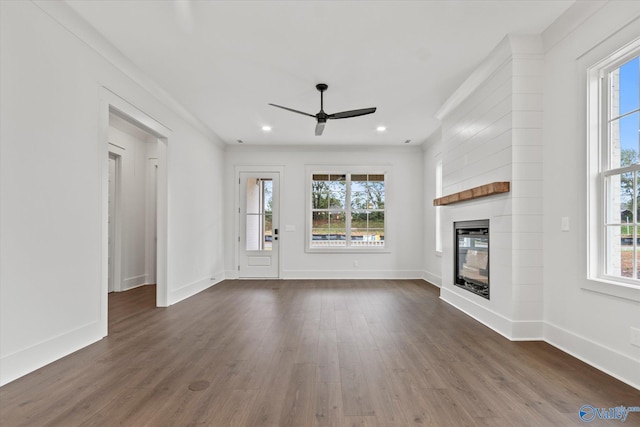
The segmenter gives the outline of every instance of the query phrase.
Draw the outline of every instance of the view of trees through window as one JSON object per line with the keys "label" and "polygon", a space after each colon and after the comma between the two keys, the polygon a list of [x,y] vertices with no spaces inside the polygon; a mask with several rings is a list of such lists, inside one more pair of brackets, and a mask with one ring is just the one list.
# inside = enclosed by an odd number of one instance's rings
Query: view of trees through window
{"label": "view of trees through window", "polygon": [[607,134],[609,152],[607,169],[604,174],[606,193],[606,249],[605,270],[607,275],[636,279],[640,279],[640,211],[640,162],[638,157],[640,145],[640,58],[637,56],[608,73],[608,101]]}
{"label": "view of trees through window", "polygon": [[311,247],[321,247],[384,246],[385,218],[385,179],[384,174],[361,174],[338,173],[334,174],[313,174],[311,184],[312,221],[311,238]]}

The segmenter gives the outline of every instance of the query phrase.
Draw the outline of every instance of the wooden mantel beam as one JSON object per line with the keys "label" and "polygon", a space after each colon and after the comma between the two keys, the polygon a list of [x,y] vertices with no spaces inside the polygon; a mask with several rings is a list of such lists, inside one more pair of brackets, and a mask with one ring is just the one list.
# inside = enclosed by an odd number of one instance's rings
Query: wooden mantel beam
{"label": "wooden mantel beam", "polygon": [[462,191],[438,198],[433,200],[433,206],[441,206],[479,198],[502,193],[510,192],[510,182],[492,182],[494,183],[487,184]]}

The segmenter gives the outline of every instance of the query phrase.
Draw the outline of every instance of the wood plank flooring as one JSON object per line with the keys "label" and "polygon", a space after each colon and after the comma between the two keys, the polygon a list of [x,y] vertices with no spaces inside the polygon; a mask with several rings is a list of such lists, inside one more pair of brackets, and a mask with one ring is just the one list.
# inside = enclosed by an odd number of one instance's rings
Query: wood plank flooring
{"label": "wood plank flooring", "polygon": [[[226,281],[169,308],[154,308],[155,288],[148,286],[109,296],[109,336],[99,342],[0,388],[0,426],[297,426],[582,426],[577,410],[586,403],[595,407],[640,406],[640,391],[626,385],[543,342],[511,342],[438,299],[439,289],[419,280],[312,280],[304,281]],[[640,413],[630,413],[624,426],[640,425]],[[596,420],[589,425],[615,425],[620,422]]]}

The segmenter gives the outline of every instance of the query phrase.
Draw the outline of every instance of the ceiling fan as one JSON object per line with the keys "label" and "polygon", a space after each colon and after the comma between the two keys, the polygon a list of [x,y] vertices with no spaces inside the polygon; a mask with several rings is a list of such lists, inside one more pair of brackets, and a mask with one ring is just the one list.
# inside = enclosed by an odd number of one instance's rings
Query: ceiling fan
{"label": "ceiling fan", "polygon": [[355,117],[370,114],[376,112],[376,107],[353,110],[346,111],[330,114],[325,113],[323,109],[323,92],[327,90],[328,85],[324,83],[320,83],[316,85],[316,89],[320,92],[321,98],[321,110],[315,115],[300,111],[290,108],[270,103],[269,105],[290,111],[296,113],[316,118],[317,122],[315,130],[315,135],[318,136],[322,135],[327,119],[339,119]]}

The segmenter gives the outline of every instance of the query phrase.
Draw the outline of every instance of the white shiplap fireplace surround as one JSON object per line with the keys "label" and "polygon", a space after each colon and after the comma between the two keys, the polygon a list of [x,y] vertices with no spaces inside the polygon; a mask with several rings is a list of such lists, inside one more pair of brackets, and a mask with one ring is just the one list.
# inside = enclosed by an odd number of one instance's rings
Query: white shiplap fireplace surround
{"label": "white shiplap fireplace surround", "polygon": [[[442,194],[450,194],[498,181],[511,181],[511,192],[452,204],[442,207],[442,277],[441,298],[512,340],[526,340],[543,339],[542,286],[542,97],[543,50],[540,36],[508,35],[442,107],[437,116],[441,120],[442,142]],[[453,285],[455,255],[453,222],[490,219],[490,271],[491,297],[489,301]]]}

